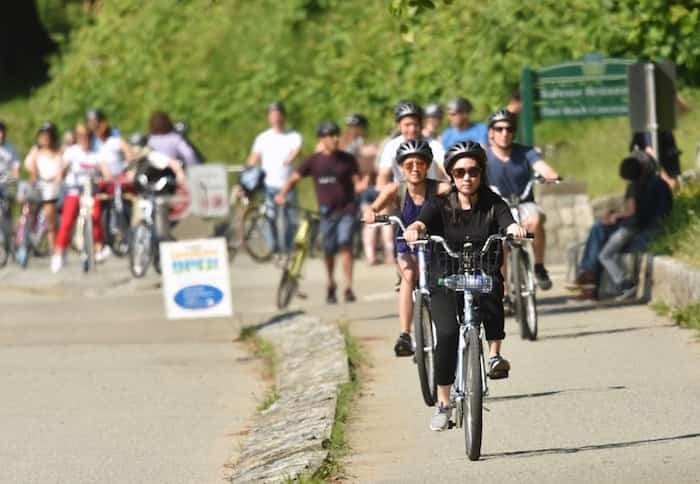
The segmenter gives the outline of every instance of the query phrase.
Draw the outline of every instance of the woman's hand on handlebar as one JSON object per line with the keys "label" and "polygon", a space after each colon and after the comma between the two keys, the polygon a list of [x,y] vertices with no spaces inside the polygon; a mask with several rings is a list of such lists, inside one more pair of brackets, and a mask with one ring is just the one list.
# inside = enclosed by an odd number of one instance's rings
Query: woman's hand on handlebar
{"label": "woman's hand on handlebar", "polygon": [[404,239],[408,243],[412,243],[418,241],[424,229],[423,223],[418,222],[414,222],[408,226],[403,234]]}
{"label": "woman's hand on handlebar", "polygon": [[506,232],[508,235],[512,235],[516,239],[522,239],[527,237],[527,233],[526,229],[517,223],[513,223],[507,227]]}
{"label": "woman's hand on handlebar", "polygon": [[371,224],[375,223],[376,219],[376,214],[372,208],[370,207],[372,206],[368,206],[363,210],[362,221],[363,223],[367,224]]}

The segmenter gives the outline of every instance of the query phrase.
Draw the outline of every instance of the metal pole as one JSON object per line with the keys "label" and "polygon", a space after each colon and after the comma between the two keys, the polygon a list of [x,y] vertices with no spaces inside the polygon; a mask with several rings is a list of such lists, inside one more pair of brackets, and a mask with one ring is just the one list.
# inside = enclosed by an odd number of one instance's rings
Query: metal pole
{"label": "metal pole", "polygon": [[655,67],[653,63],[647,63],[645,66],[646,81],[647,111],[647,130],[650,136],[652,148],[654,153],[654,157],[657,161],[658,166],[659,155],[658,136],[658,128],[656,108],[655,82],[654,75]]}

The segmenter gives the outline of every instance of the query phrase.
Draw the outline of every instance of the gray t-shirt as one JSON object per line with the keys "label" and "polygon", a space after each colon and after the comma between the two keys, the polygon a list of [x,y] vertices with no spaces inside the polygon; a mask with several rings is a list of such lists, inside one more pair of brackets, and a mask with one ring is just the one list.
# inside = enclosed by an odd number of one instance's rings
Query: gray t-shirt
{"label": "gray t-shirt", "polygon": [[175,132],[163,134],[149,135],[148,145],[152,150],[165,155],[173,159],[177,159],[184,162],[185,166],[189,166],[197,164],[197,160],[196,155],[189,144],[183,139],[181,135]]}
{"label": "gray t-shirt", "polygon": [[[533,175],[533,167],[536,162],[542,159],[542,155],[533,147],[518,144],[514,142],[509,160],[502,160],[496,156],[489,146],[486,151],[488,161],[487,164],[487,172],[489,184],[497,188],[501,196],[506,197],[514,194],[518,195],[522,194]],[[534,201],[534,196],[532,192],[523,202],[528,201]]]}

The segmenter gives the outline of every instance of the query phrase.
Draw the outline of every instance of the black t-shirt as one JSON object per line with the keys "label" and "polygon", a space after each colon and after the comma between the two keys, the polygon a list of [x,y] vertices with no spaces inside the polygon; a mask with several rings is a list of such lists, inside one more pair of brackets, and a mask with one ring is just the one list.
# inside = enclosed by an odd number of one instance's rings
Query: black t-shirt
{"label": "black t-shirt", "polygon": [[[504,231],[507,227],[515,222],[507,205],[503,200],[489,189],[483,189],[480,194],[476,206],[469,210],[456,209],[452,208],[457,201],[456,194],[451,194],[445,198],[433,198],[425,204],[417,219],[427,226],[427,234],[443,236],[452,250],[461,250],[465,241],[469,240],[473,242],[475,248],[480,248],[489,236]],[[499,244],[493,244],[491,250],[498,251],[497,258],[493,267],[483,268],[500,279],[500,271],[495,269],[500,267],[502,260],[502,254],[499,248]],[[444,268],[445,257],[440,255],[442,249],[437,249],[431,258],[431,263],[440,268],[436,271],[431,271],[431,275],[439,276],[439,270]]]}
{"label": "black t-shirt", "polygon": [[[659,131],[658,134],[659,163],[670,177],[677,177],[681,172],[679,159],[681,152],[678,148],[672,132],[668,131]],[[630,150],[638,149],[643,151],[648,147],[652,147],[651,137],[648,132],[635,132],[630,143]]]}
{"label": "black t-shirt", "polygon": [[359,174],[359,166],[354,156],[349,153],[339,150],[327,155],[319,152],[309,157],[296,169],[300,176],[310,176],[314,179],[319,206],[322,214],[327,215],[338,215],[351,214],[355,212],[355,192],[353,180],[353,176]]}

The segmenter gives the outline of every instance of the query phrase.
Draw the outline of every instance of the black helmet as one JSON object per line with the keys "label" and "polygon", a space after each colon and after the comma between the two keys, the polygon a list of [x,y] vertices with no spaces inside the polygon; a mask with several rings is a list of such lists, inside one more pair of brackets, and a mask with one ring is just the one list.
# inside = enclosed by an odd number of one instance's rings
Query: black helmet
{"label": "black helmet", "polygon": [[368,126],[368,121],[366,117],[362,114],[358,113],[355,113],[350,115],[346,118],[345,122],[347,126],[355,126],[365,128]]}
{"label": "black helmet", "polygon": [[139,132],[135,132],[129,136],[129,144],[133,146],[144,147],[147,145],[148,141],[148,137],[145,135]]}
{"label": "black helmet", "polygon": [[4,132],[8,131],[7,130],[6,124],[2,121],[0,121],[0,131]]}
{"label": "black helmet", "polygon": [[430,164],[433,160],[433,153],[427,141],[421,139],[416,140],[408,140],[400,144],[396,152],[396,160],[399,165],[402,165],[406,158],[412,156],[416,156],[422,158]]}
{"label": "black helmet", "polygon": [[449,148],[445,154],[444,169],[450,177],[452,168],[459,159],[467,157],[475,160],[483,172],[486,165],[486,153],[479,143],[471,141],[457,142]]}
{"label": "black helmet", "polygon": [[449,101],[447,104],[448,111],[452,111],[466,113],[470,113],[472,110],[472,105],[470,101],[465,98],[459,97]]}
{"label": "black helmet", "polygon": [[174,131],[176,132],[182,136],[186,136],[189,128],[187,123],[185,121],[179,120],[174,123],[173,126]]}
{"label": "black helmet", "polygon": [[338,125],[333,121],[324,121],[317,127],[316,134],[319,138],[327,136],[336,136],[340,134],[340,129]]}
{"label": "black helmet", "polygon": [[85,118],[89,120],[91,119],[95,119],[99,121],[100,121],[106,118],[105,117],[104,113],[100,110],[95,108],[92,108],[87,110],[85,114]]}
{"label": "black helmet", "polygon": [[443,112],[441,105],[437,103],[431,103],[425,106],[424,115],[426,117],[438,118],[442,118]]}
{"label": "black helmet", "polygon": [[395,121],[398,122],[403,118],[409,116],[413,116],[419,118],[419,120],[422,120],[423,114],[421,107],[417,104],[411,101],[400,101],[396,106],[394,111],[395,117]]}
{"label": "black helmet", "polygon": [[509,123],[514,129],[517,121],[516,115],[506,109],[499,109],[490,115],[488,119],[488,126],[489,130],[495,123],[503,121]]}

